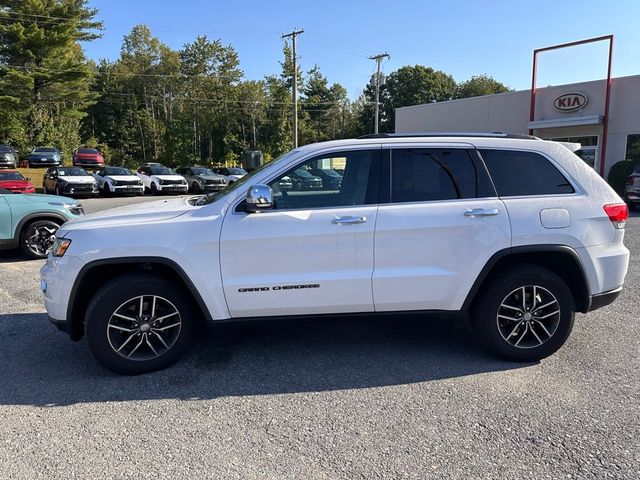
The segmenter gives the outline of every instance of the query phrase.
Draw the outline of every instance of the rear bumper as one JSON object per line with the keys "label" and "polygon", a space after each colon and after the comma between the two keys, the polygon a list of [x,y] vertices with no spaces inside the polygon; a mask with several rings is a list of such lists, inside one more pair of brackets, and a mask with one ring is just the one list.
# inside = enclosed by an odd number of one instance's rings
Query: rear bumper
{"label": "rear bumper", "polygon": [[618,288],[610,291],[595,295],[590,296],[590,303],[588,311],[593,311],[610,304],[614,302],[618,297],[622,291],[622,287]]}

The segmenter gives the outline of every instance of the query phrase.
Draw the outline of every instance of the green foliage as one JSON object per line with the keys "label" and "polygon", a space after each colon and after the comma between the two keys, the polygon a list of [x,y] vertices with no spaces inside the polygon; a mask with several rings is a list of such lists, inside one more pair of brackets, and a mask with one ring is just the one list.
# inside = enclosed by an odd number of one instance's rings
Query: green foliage
{"label": "green foliage", "polygon": [[511,89],[500,82],[487,75],[480,75],[478,76],[474,76],[470,79],[457,85],[454,97],[458,99],[479,96],[509,92]]}
{"label": "green foliage", "polygon": [[[291,44],[283,43],[281,71],[260,80],[245,80],[236,49],[217,40],[200,35],[177,51],[164,44],[144,25],[135,25],[123,39],[119,58],[114,61],[101,60],[97,65],[85,57],[81,44],[98,38],[102,25],[94,19],[98,11],[88,7],[88,0],[15,0],[0,2],[0,119],[0,142],[11,143],[25,155],[35,145],[51,145],[61,149],[66,160],[77,146],[84,145],[99,148],[108,162],[133,167],[144,161],[159,161],[169,165],[237,163],[243,150],[262,150],[265,159],[276,158],[290,149],[292,141],[292,77],[296,74],[299,97],[298,124],[299,144],[356,136],[373,131],[374,89],[369,83],[356,101],[350,101],[343,85],[329,82],[317,65],[304,74],[299,65],[294,73]],[[474,77],[458,86],[449,74],[423,66],[404,66],[390,74],[380,96],[380,131],[394,131],[394,109],[402,106],[445,100],[461,95],[495,93],[505,86],[486,76]]]}
{"label": "green foliage", "polygon": [[627,178],[634,170],[638,162],[628,160],[624,160],[618,162],[611,167],[608,176],[608,183],[621,197],[624,193],[625,183]]}

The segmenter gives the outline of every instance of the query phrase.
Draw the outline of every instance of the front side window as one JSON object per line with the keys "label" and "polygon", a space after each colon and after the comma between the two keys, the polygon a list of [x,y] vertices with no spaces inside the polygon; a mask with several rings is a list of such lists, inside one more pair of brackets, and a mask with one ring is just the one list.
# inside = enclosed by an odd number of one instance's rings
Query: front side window
{"label": "front side window", "polygon": [[[315,157],[295,166],[269,183],[274,195],[275,210],[335,207],[377,203],[378,169],[379,150],[361,150],[336,153]],[[319,170],[333,170],[338,168],[344,171],[344,175],[328,176],[324,177],[316,174]]]}
{"label": "front side window", "polygon": [[486,182],[482,180],[482,175],[467,149],[436,149],[408,148],[391,150],[391,202],[395,203],[410,202],[437,201],[492,196],[486,187]]}
{"label": "front side window", "polygon": [[547,159],[541,155],[533,152],[502,150],[479,150],[491,176],[499,196],[520,196],[566,194],[570,194],[575,192],[574,188],[561,172]]}

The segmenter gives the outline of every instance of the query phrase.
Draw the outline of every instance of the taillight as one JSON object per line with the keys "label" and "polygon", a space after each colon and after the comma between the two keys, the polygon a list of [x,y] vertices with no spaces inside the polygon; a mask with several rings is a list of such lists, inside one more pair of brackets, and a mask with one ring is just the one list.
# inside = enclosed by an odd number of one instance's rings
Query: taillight
{"label": "taillight", "polygon": [[623,229],[628,218],[629,214],[628,206],[624,203],[620,203],[616,204],[612,204],[604,205],[603,209],[616,229]]}

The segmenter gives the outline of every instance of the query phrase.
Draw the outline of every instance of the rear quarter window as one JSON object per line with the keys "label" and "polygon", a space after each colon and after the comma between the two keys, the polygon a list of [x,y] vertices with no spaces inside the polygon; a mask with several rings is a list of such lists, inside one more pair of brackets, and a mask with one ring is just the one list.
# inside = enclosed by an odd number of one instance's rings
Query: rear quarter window
{"label": "rear quarter window", "polygon": [[539,154],[532,152],[505,150],[496,150],[482,149],[480,153],[491,176],[498,194],[500,197],[513,196],[552,195],[557,194],[570,194],[575,192],[574,188],[562,173],[547,159]]}

